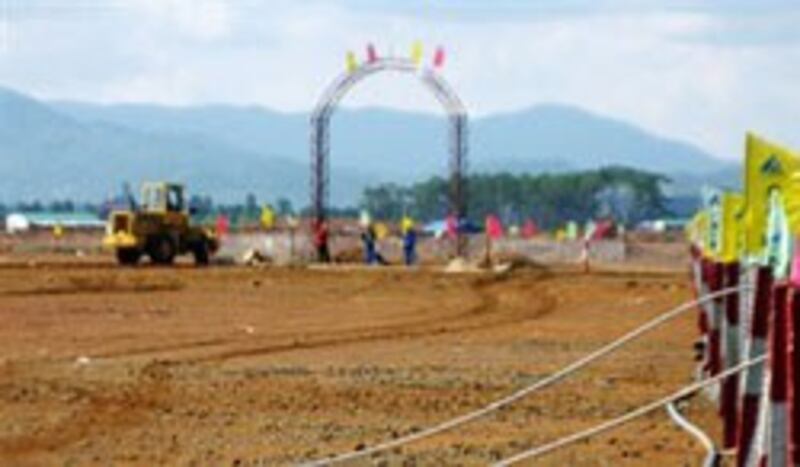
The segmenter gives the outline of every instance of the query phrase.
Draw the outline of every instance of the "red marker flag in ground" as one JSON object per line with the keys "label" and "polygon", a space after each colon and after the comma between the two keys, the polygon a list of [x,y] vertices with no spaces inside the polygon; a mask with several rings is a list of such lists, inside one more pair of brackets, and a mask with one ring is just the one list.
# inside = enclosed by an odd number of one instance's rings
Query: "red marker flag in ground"
{"label": "red marker flag in ground", "polygon": [[600,240],[608,238],[612,236],[615,226],[613,222],[608,220],[603,221],[595,223],[595,229],[591,236],[590,240]]}
{"label": "red marker flag in ground", "polygon": [[367,47],[367,62],[371,64],[371,63],[375,63],[378,59],[377,51],[376,50],[373,44],[368,44]]}
{"label": "red marker flag in ground", "polygon": [[216,220],[216,233],[219,238],[221,238],[227,235],[229,230],[229,220],[227,216],[223,215],[219,215]]}
{"label": "red marker flag in ground", "polygon": [[491,239],[496,240],[503,236],[503,228],[502,224],[500,220],[497,216],[493,215],[488,215],[485,222],[486,233]]}
{"label": "red marker flag in ground", "polygon": [[538,234],[538,228],[536,224],[532,219],[528,219],[524,224],[522,230],[522,234],[523,238],[530,239]]}
{"label": "red marker flag in ground", "polygon": [[453,239],[457,238],[458,232],[458,224],[456,219],[454,215],[449,215],[446,219],[446,231],[448,236]]}
{"label": "red marker flag in ground", "polygon": [[434,59],[434,67],[438,69],[443,67],[445,62],[446,56],[444,49],[442,47],[438,47],[435,52]]}

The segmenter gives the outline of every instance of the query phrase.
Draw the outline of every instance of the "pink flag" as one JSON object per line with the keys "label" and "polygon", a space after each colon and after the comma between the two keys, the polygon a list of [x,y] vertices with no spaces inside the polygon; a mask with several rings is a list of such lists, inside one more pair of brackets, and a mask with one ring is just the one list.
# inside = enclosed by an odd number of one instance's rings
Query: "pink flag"
{"label": "pink flag", "polygon": [[447,233],[450,238],[457,238],[458,230],[457,220],[454,215],[449,215],[446,219],[446,229]]}
{"label": "pink flag", "polygon": [[445,53],[444,49],[442,47],[438,47],[435,52],[434,59],[434,67],[437,68],[442,68],[444,65],[446,56]]}
{"label": "pink flag", "polygon": [[797,241],[795,241],[795,245],[791,268],[790,281],[794,286],[800,286],[800,249]]}
{"label": "pink flag", "polygon": [[216,233],[219,238],[221,238],[227,235],[229,230],[229,222],[228,218],[224,215],[218,215],[216,222]]}
{"label": "pink flag", "polygon": [[536,224],[532,219],[528,219],[523,225],[522,234],[523,238],[530,239],[538,234],[538,228]]}
{"label": "pink flag", "polygon": [[501,238],[503,235],[503,228],[502,224],[500,220],[497,216],[493,215],[488,215],[485,222],[486,232],[489,237],[494,240]]}
{"label": "pink flag", "polygon": [[373,63],[377,61],[378,60],[378,56],[375,48],[373,44],[368,44],[367,47],[367,62],[369,63]]}
{"label": "pink flag", "polygon": [[613,222],[608,220],[600,221],[596,223],[594,231],[591,236],[591,240],[599,240],[611,237],[613,233],[615,227]]}

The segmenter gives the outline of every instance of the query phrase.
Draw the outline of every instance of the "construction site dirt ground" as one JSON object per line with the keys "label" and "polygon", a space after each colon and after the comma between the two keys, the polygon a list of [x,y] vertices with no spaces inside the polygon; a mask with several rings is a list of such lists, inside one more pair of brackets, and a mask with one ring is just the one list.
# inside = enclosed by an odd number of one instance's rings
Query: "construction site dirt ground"
{"label": "construction site dirt ground", "polygon": [[[586,275],[572,267],[523,268],[504,274],[449,274],[433,269],[179,267],[119,269],[109,260],[33,261],[29,259],[0,263],[0,465],[283,465],[350,451],[427,427],[477,408],[541,378],[675,306],[693,298],[687,272],[681,263],[657,270],[615,268]],[[369,465],[483,465],[616,416],[692,382],[695,367],[691,346],[697,335],[694,309],[586,370],[483,419],[426,440],[366,460]],[[698,465],[704,455],[703,448],[659,411],[604,435],[538,459],[535,465]],[[718,438],[719,426],[714,407],[699,395],[684,408],[690,418]]]}

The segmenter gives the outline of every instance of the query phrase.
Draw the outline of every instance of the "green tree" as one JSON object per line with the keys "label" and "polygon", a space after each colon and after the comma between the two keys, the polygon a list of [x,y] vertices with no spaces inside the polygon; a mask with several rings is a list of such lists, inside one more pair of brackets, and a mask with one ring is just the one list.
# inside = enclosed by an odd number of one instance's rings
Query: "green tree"
{"label": "green tree", "polygon": [[[583,222],[600,217],[609,217],[629,225],[646,218],[660,216],[666,213],[662,185],[670,181],[660,175],[623,167],[609,167],[597,170],[556,174],[472,174],[466,181],[469,202],[467,208],[470,217],[479,221],[489,214],[499,215],[503,221],[520,223],[527,218],[534,218],[539,225],[551,228],[572,220]],[[386,219],[397,219],[406,212],[423,221],[443,218],[450,213],[449,198],[449,182],[439,177],[434,177],[406,188],[393,184],[378,185],[364,190],[360,207],[370,210],[375,217]]]}
{"label": "green tree", "polygon": [[276,208],[278,216],[283,216],[294,215],[295,211],[292,202],[288,198],[282,197],[277,199],[276,204]]}

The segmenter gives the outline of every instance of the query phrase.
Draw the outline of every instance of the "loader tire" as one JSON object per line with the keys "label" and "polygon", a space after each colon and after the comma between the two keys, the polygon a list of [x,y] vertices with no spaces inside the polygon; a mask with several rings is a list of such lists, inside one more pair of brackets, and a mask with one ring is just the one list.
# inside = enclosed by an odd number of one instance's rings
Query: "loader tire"
{"label": "loader tire", "polygon": [[209,244],[205,241],[200,241],[191,249],[194,257],[195,263],[198,266],[207,266],[210,262]]}
{"label": "loader tire", "polygon": [[135,248],[119,248],[116,252],[117,261],[121,265],[128,266],[132,266],[137,265],[141,257],[142,253],[139,249]]}
{"label": "loader tire", "polygon": [[160,236],[151,240],[149,243],[148,253],[153,263],[163,265],[168,265],[173,264],[177,251],[174,241],[169,236]]}

